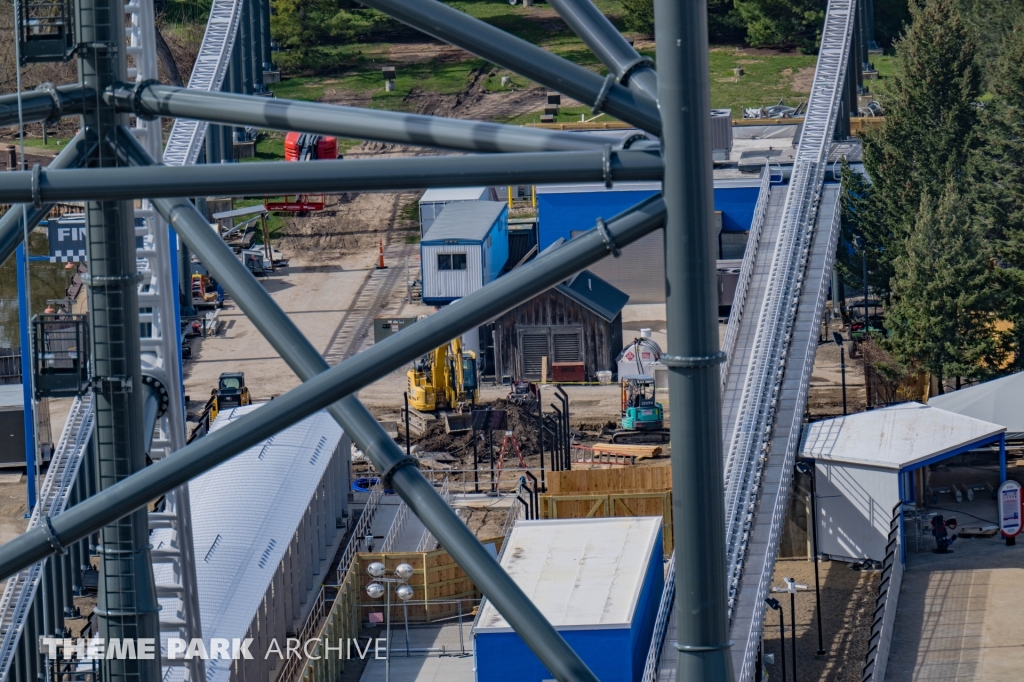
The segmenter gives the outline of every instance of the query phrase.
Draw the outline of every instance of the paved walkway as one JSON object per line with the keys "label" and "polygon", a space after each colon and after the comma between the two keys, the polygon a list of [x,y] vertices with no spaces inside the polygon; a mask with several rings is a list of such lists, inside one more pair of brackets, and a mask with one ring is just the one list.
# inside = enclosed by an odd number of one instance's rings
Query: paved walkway
{"label": "paved walkway", "polygon": [[886,679],[893,682],[1019,681],[1024,675],[1024,541],[1010,548],[999,538],[958,540],[953,546],[954,554],[908,553],[887,669]]}

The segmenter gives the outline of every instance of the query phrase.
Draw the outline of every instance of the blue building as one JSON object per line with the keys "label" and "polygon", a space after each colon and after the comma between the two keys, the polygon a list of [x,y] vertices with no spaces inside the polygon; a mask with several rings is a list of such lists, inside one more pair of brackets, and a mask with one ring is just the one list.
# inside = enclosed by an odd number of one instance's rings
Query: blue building
{"label": "blue building", "polygon": [[[569,240],[573,233],[593,229],[597,218],[609,219],[661,191],[661,183],[639,182],[621,182],[608,189],[601,183],[537,186],[537,200],[540,238],[539,249],[544,249],[560,237]],[[714,209],[721,214],[721,232],[740,233],[749,231],[760,190],[760,178],[731,180],[716,180],[714,190]]]}
{"label": "blue building", "polygon": [[[501,565],[602,682],[639,682],[642,678],[664,582],[661,517],[627,517],[615,518],[517,521],[502,550]],[[541,682],[554,678],[489,601],[483,607],[474,629],[477,682]]]}
{"label": "blue building", "polygon": [[[594,227],[598,218],[609,219],[661,191],[661,183],[637,182],[622,182],[608,189],[601,183],[537,186],[537,195],[539,230],[539,244],[541,251],[559,239],[568,240]],[[631,303],[664,303],[664,233],[659,230],[644,237],[624,249],[620,258],[606,257],[589,268],[593,273],[629,295]],[[714,201],[716,223],[713,227],[720,260],[737,260],[742,258],[762,184],[759,176],[748,179],[715,180]]]}

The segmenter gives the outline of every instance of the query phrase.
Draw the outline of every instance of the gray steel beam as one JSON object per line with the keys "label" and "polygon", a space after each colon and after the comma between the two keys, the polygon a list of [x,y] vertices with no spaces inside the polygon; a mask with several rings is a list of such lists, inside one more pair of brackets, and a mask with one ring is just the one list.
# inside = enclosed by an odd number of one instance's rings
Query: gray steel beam
{"label": "gray steel beam", "polygon": [[83,173],[67,170],[20,171],[5,173],[0,188],[0,202],[28,202],[39,198],[45,202],[85,199],[103,200],[207,195],[236,196],[259,196],[293,192],[333,192],[414,189],[430,186],[462,186],[559,183],[568,181],[659,180],[663,172],[658,151],[610,151],[564,152],[433,157],[409,157],[357,160],[326,160],[307,163],[276,162],[239,164],[228,167],[206,164],[188,167],[102,168]]}
{"label": "gray steel beam", "polygon": [[143,84],[137,95],[135,84],[122,84],[105,92],[103,96],[106,102],[115,104],[120,110],[138,115],[197,119],[224,125],[242,125],[288,132],[296,131],[427,147],[483,152],[518,152],[600,150],[610,141],[604,136],[529,128],[492,123],[280,99],[255,98],[225,93],[212,93],[155,84]]}
{"label": "gray steel beam", "polygon": [[[19,204],[13,206],[0,217],[0,264],[4,263],[15,251],[18,245],[23,242],[25,230],[23,220],[27,215],[28,231],[34,229],[49,213],[54,204],[44,204],[37,208],[32,204]],[[48,168],[55,169],[66,169],[81,166],[90,159],[97,144],[93,136],[79,132],[51,162]]]}
{"label": "gray steel beam", "polygon": [[665,168],[663,184],[667,215],[665,228],[666,268],[667,353],[660,360],[669,367],[669,390],[673,407],[671,426],[673,497],[673,518],[687,520],[675,526],[674,541],[679,562],[676,572],[676,602],[678,666],[676,679],[682,682],[719,682],[732,679],[728,634],[723,467],[721,425],[720,364],[726,356],[719,350],[716,298],[714,294],[715,257],[708,50],[706,4],[704,0],[655,0],[655,35],[659,73],[659,102],[665,126],[662,141]]}
{"label": "gray steel beam", "polygon": [[[524,593],[487,552],[467,527],[416,468],[415,461],[407,457],[360,401],[352,394],[327,407],[328,411],[369,457],[379,471],[390,473],[391,484],[427,526],[438,531],[444,545],[483,592],[492,600],[535,653],[561,679],[598,681]],[[155,207],[230,294],[232,298],[297,375],[305,382],[329,369],[329,365],[219,236],[211,231],[207,221],[187,199],[158,199],[153,201]],[[120,130],[118,150],[129,154],[129,163],[152,163],[145,151],[127,131]]]}
{"label": "gray steel beam", "polygon": [[[21,92],[21,120],[25,123],[45,122],[49,124],[55,123],[65,116],[80,115],[83,110],[83,103],[88,98],[93,99],[95,96],[92,90],[87,90],[79,84],[71,84],[56,87],[48,83],[44,83],[34,90]],[[15,126],[19,124],[19,106],[17,93],[0,95],[0,127]]]}
{"label": "gray steel beam", "polygon": [[598,57],[603,64],[614,74],[618,82],[638,94],[657,102],[657,76],[651,59],[640,55],[611,22],[590,0],[549,0],[549,3],[569,26]]}
{"label": "gray steel beam", "polygon": [[655,104],[645,97],[638,97],[627,88],[616,83],[614,74],[604,79],[597,74],[493,26],[435,0],[365,0],[364,4],[391,16],[427,34],[461,48],[593,107],[595,111],[603,111],[643,130],[659,135],[661,131],[661,118]]}

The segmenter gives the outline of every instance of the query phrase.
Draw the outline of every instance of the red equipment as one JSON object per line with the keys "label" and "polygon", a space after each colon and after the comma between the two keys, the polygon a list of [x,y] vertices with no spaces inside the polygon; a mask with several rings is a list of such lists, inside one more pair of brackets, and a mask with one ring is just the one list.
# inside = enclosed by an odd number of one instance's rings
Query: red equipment
{"label": "red equipment", "polygon": [[524,470],[528,468],[525,460],[522,454],[517,440],[512,431],[505,431],[504,437],[499,454],[494,486],[494,490],[497,491],[503,466],[503,462],[511,444],[518,458],[520,466]]}
{"label": "red equipment", "polygon": [[[302,161],[332,159],[338,159],[337,144],[337,138],[330,136],[293,132],[286,134],[285,143],[285,161]],[[293,213],[306,213],[323,210],[325,205],[325,195],[321,194],[312,194],[286,195],[279,201],[264,200],[267,211]]]}
{"label": "red equipment", "polygon": [[285,161],[301,161],[321,159],[338,159],[337,142],[336,137],[294,132],[286,134],[285,145]]}

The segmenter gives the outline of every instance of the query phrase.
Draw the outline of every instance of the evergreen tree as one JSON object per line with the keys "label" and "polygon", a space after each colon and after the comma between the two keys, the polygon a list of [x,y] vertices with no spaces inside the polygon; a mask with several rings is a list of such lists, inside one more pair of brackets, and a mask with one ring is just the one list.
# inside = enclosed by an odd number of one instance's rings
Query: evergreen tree
{"label": "evergreen tree", "polygon": [[1007,306],[1002,316],[1013,323],[1014,333],[1007,339],[1018,369],[1024,368],[1024,117],[1024,20],[1020,20],[1008,35],[1001,51],[992,83],[993,98],[981,113],[984,142],[973,159],[974,178],[972,183],[975,205],[985,220],[987,242],[1000,266],[996,273],[1007,296]]}
{"label": "evergreen tree", "polygon": [[[886,298],[894,273],[891,260],[879,249],[877,245],[889,243],[891,235],[885,222],[879,220],[873,206],[872,187],[865,176],[851,168],[850,164],[844,159],[842,163],[841,188],[841,240],[838,247],[835,266],[848,288],[861,292],[863,276],[862,256],[866,253],[869,288]],[[855,246],[857,236],[864,240],[864,249]]]}
{"label": "evergreen tree", "polygon": [[912,7],[913,22],[903,38],[897,43],[895,73],[886,85],[881,97],[887,113],[880,131],[866,137],[864,143],[864,164],[872,183],[869,207],[859,214],[870,217],[871,224],[858,223],[855,228],[868,239],[868,247],[874,254],[879,274],[894,273],[893,260],[899,256],[913,225],[923,195],[940,196],[947,182],[964,178],[970,153],[979,146],[977,103],[980,77],[969,32],[957,13],[957,0],[928,0],[923,8]]}
{"label": "evergreen tree", "polygon": [[820,41],[820,34],[824,19],[824,5],[816,0],[735,0],[735,5],[747,26],[747,42],[753,46],[799,47],[806,52],[812,52],[816,50]]}
{"label": "evergreen tree", "polygon": [[940,387],[945,379],[982,378],[998,366],[1002,358],[998,336],[993,327],[1001,297],[977,222],[972,214],[969,203],[951,182],[936,201],[929,192],[922,198],[916,221],[902,254],[894,260],[896,276],[893,281],[893,304],[885,313],[889,335],[883,346],[902,364],[926,370],[938,379]]}

